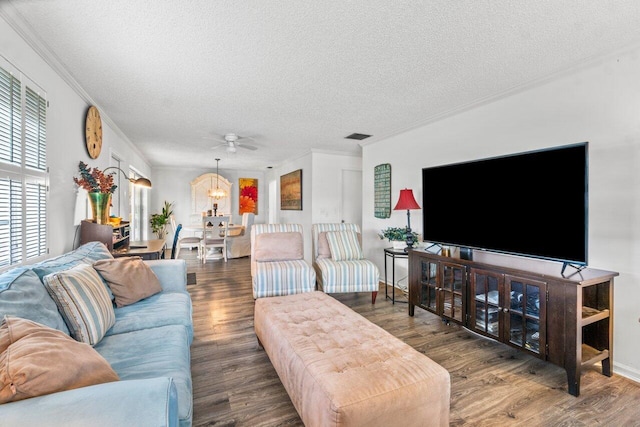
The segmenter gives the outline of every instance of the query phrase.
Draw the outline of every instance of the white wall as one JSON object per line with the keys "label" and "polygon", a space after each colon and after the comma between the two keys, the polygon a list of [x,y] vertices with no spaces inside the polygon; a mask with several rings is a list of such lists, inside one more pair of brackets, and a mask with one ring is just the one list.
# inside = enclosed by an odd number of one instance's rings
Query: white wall
{"label": "white wall", "polygon": [[341,197],[343,181],[343,171],[347,170],[356,171],[362,171],[362,159],[359,157],[318,152],[313,152],[312,186],[311,191],[313,202],[312,223],[335,223],[339,222],[343,219],[341,202]]}
{"label": "white wall", "polygon": [[[278,196],[276,197],[277,207],[277,223],[290,223],[301,224],[303,228],[305,246],[304,251],[305,259],[310,262],[312,253],[311,248],[311,234],[312,214],[315,204],[312,196],[313,174],[312,172],[313,158],[312,152],[292,160],[285,161],[279,166],[271,171],[276,176]],[[302,210],[280,210],[280,176],[297,170],[302,168]]]}
{"label": "white wall", "polygon": [[[400,188],[413,188],[417,200],[422,204],[421,169],[425,167],[580,142],[589,140],[589,267],[618,271],[621,275],[615,280],[614,299],[614,371],[640,382],[640,342],[638,338],[640,310],[640,178],[640,64],[640,47],[630,52],[609,58],[587,68],[574,71],[547,83],[497,101],[413,130],[363,148],[363,190],[364,194],[363,223],[366,256],[375,260],[382,272],[383,262],[382,248],[389,245],[377,238],[375,232],[388,226],[405,226],[406,212],[393,212],[390,219],[375,219],[373,209],[373,168],[378,164],[388,162],[392,164],[392,203],[396,202]],[[422,211],[412,211],[412,226],[418,233],[422,231]]]}
{"label": "white wall", "polygon": [[[84,129],[86,111],[91,103],[70,86],[9,25],[4,18],[0,16],[0,54],[29,78],[46,91],[49,104],[47,112],[47,162],[50,173],[50,189],[47,212],[48,222],[48,236],[50,255],[59,255],[73,248],[76,229],[73,223],[76,198],[75,184],[72,178],[78,175],[78,162],[83,161],[92,167],[103,169],[109,166],[111,150],[115,150],[124,159],[124,163],[132,165],[143,173],[150,175],[150,167],[145,160],[120,133],[106,122],[108,118],[103,116],[103,146],[99,159],[91,160],[85,148]],[[128,198],[125,193],[122,198]]]}
{"label": "white wall", "polygon": [[[191,215],[191,181],[205,173],[216,173],[215,163],[212,168],[204,169],[166,168],[153,168],[154,182],[153,180],[154,189],[152,193],[150,209],[150,213],[160,213],[165,200],[174,203],[174,214],[177,222],[186,225],[189,221],[189,215]],[[219,168],[219,175],[232,182],[231,193],[231,218],[234,223],[242,223],[242,216],[238,213],[239,187],[239,178],[253,178],[258,179],[258,213],[255,217],[254,223],[266,223],[268,216],[268,189],[267,180],[263,171],[240,170],[230,170]],[[172,229],[167,235],[167,241],[172,241],[173,236]]]}
{"label": "white wall", "polygon": [[[341,207],[342,179],[344,169],[362,171],[362,161],[360,157],[316,151],[307,154],[299,158],[286,161],[281,165],[270,172],[270,179],[276,180],[278,193],[276,200],[277,223],[295,223],[303,225],[305,246],[304,251],[306,261],[311,262],[312,252],[311,233],[312,223],[340,222],[342,217]],[[280,210],[279,177],[298,169],[302,169],[303,211]]]}

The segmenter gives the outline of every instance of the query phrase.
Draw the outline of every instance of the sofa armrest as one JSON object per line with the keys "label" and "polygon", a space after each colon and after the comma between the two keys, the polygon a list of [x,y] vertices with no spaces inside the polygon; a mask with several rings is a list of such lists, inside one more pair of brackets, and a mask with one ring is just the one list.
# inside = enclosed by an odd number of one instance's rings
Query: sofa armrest
{"label": "sofa armrest", "polygon": [[134,425],[139,426],[178,426],[178,407],[176,386],[171,378],[160,377],[151,379],[119,381],[55,393],[0,405],[0,425],[39,426],[87,426],[98,427]]}
{"label": "sofa armrest", "polygon": [[154,272],[158,278],[164,291],[167,292],[175,292],[177,291],[186,292],[187,272],[186,261],[183,259],[175,259],[171,260],[149,260],[144,262],[148,264]]}

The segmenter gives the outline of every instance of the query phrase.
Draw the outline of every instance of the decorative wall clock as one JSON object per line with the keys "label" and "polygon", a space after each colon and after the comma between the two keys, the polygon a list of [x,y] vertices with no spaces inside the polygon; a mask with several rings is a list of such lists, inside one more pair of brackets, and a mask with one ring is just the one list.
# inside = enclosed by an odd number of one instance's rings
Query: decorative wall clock
{"label": "decorative wall clock", "polygon": [[102,124],[100,114],[98,110],[95,106],[91,106],[87,111],[85,127],[85,137],[87,150],[89,155],[92,159],[96,159],[100,154],[102,146]]}

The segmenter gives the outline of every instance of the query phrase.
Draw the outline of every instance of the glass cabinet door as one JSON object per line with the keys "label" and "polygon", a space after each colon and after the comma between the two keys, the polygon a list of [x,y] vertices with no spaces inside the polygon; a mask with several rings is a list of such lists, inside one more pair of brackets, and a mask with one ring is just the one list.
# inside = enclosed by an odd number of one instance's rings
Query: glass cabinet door
{"label": "glass cabinet door", "polygon": [[443,316],[447,317],[463,324],[464,302],[463,294],[466,281],[466,266],[445,262],[441,262],[441,282],[442,287],[440,288],[439,313]]}
{"label": "glass cabinet door", "polygon": [[418,305],[435,313],[437,308],[436,304],[437,288],[437,263],[425,260],[421,260],[421,275],[419,295],[419,300]]}
{"label": "glass cabinet door", "polygon": [[483,334],[499,339],[500,335],[500,318],[503,302],[500,297],[502,293],[503,285],[503,275],[495,272],[477,269],[471,269],[470,292],[471,298],[470,303],[471,307],[470,314],[470,325],[472,329]]}
{"label": "glass cabinet door", "polygon": [[544,355],[545,341],[545,333],[544,324],[539,319],[545,319],[546,283],[538,281],[520,278],[513,276],[505,276],[506,291],[505,296],[509,300],[504,304],[508,309],[507,324],[508,342],[513,345],[539,355]]}

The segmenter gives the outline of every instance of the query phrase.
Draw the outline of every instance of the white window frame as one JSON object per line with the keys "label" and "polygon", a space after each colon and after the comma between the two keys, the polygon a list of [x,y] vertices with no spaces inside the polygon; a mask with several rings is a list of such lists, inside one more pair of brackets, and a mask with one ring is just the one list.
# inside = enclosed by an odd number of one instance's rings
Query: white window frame
{"label": "white window frame", "polygon": [[114,178],[114,182],[117,186],[116,191],[112,195],[110,214],[115,216],[122,217],[122,213],[127,210],[122,206],[123,202],[123,195],[126,195],[123,186],[123,182],[130,183],[122,176],[124,172],[122,168],[123,164],[122,157],[113,151],[111,153],[110,166],[120,169],[115,171]]}
{"label": "white window frame", "polygon": [[45,259],[48,253],[48,234],[47,211],[49,192],[49,176],[46,161],[46,119],[48,104],[46,92],[22,73],[6,59],[0,55],[0,249],[0,271],[21,265],[33,263]]}
{"label": "white window frame", "polygon": [[[149,219],[149,189],[141,186],[130,184],[129,188],[130,206],[130,228],[131,238],[135,241],[143,241],[148,239]],[[130,166],[129,171],[129,178],[136,179],[146,177]]]}

